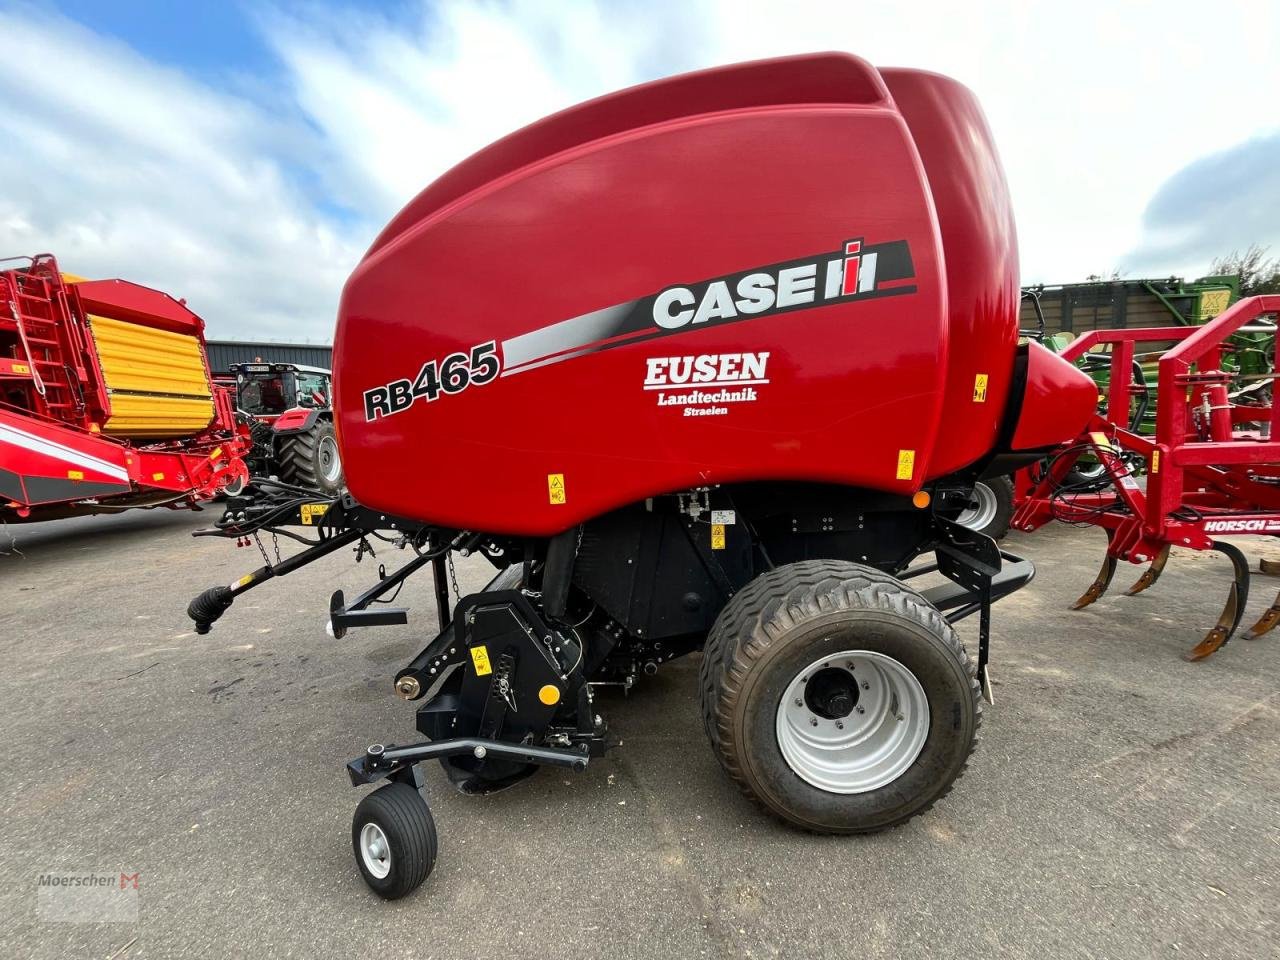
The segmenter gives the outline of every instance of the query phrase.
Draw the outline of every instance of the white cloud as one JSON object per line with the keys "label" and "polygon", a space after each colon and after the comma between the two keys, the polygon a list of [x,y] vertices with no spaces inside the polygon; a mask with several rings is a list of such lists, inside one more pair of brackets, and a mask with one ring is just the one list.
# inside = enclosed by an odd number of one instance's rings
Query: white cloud
{"label": "white cloud", "polygon": [[66,270],[91,276],[122,276],[182,296],[208,320],[212,334],[257,333],[282,339],[296,336],[329,337],[338,289],[363,246],[314,211],[313,202],[293,187],[285,173],[297,136],[251,104],[209,90],[176,71],[147,62],[121,44],[98,37],[65,20],[0,12],[0,34],[6,37],[6,55],[0,59],[0,87],[6,90],[0,117],[0,249],[9,254],[53,251]]}
{"label": "white cloud", "polygon": [[[1280,68],[1273,50],[1280,14],[1271,5],[1221,2],[1206,25],[1203,4],[852,3],[643,2],[464,2],[448,0],[391,21],[360,11],[289,7],[261,12],[258,28],[279,61],[278,96],[218,90],[48,13],[0,12],[7,53],[1,59],[0,252],[54,250],[77,273],[126,276],[188,298],[216,334],[325,338],[330,333],[341,283],[373,235],[395,210],[448,166],[505,132],[573,102],[655,76],[717,63],[817,49],[848,49],[882,65],[918,66],[953,75],[975,89],[990,117],[1015,195],[1026,281],[1068,281],[1094,271],[1137,264],[1159,274],[1202,270],[1191,254],[1157,268],[1142,217],[1162,184],[1198,158],[1275,130]],[[1275,235],[1231,239],[1226,247],[1280,241]]]}

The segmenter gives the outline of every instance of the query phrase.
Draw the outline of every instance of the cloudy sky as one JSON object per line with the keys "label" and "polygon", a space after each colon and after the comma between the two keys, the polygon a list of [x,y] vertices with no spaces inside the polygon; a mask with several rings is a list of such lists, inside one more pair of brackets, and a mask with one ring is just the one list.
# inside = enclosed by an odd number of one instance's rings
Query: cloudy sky
{"label": "cloudy sky", "polygon": [[0,2],[0,256],[52,250],[73,273],[131,278],[187,298],[216,335],[328,341],[341,284],[375,233],[402,204],[443,170],[487,142],[556,108],[639,81],[724,62],[821,49],[848,49],[879,65],[916,66],[952,75],[974,88],[988,113],[1011,183],[1019,224],[1024,282],[1062,282],[1117,268],[1132,276],[1199,275],[1213,256],[1256,242],[1280,248],[1280,6],[1267,0],[1248,2],[905,2],[755,3],[744,0],[516,0],[356,3],[72,1]]}

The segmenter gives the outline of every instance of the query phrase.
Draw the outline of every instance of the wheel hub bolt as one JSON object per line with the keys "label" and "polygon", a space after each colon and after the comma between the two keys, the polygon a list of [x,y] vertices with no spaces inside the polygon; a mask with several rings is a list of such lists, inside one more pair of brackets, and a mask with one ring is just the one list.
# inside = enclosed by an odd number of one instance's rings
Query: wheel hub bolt
{"label": "wheel hub bolt", "polygon": [[865,681],[864,680],[861,684],[862,689],[865,690],[869,689],[869,682]]}
{"label": "wheel hub bolt", "polygon": [[843,721],[837,720],[835,724],[837,729],[842,730],[844,727]]}
{"label": "wheel hub bolt", "polygon": [[795,698],[795,706],[799,707],[803,706],[803,698]]}
{"label": "wheel hub bolt", "polygon": [[857,713],[862,714],[866,713],[865,712],[865,708],[859,705],[856,709]]}
{"label": "wheel hub bolt", "polygon": [[811,718],[810,721],[811,726],[816,727],[818,726],[818,722],[820,722],[815,718]]}

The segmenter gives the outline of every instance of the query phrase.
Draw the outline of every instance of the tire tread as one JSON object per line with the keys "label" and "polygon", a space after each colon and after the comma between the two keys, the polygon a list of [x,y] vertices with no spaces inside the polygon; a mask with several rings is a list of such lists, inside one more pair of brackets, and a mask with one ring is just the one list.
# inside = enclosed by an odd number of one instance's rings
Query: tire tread
{"label": "tire tread", "polygon": [[[793,826],[798,825],[769,806],[753,791],[741,767],[738,744],[734,743],[734,713],[751,667],[784,632],[808,616],[843,608],[879,609],[909,619],[942,639],[966,670],[975,707],[975,747],[982,718],[981,694],[976,665],[950,623],[924,597],[901,581],[872,567],[841,560],[807,560],[778,567],[755,578],[724,607],[709,633],[699,673],[699,693],[704,725],[718,762],[743,793],[767,813]],[[968,767],[968,756],[953,779],[925,805],[890,826],[896,826],[929,810],[936,802],[946,796]],[[811,832],[831,832],[805,826]]]}
{"label": "tire tread", "polygon": [[417,790],[406,783],[393,782],[379,788],[365,797],[357,807],[352,830],[353,850],[363,876],[364,870],[359,843],[360,828],[369,820],[376,819],[384,826],[384,832],[394,833],[404,844],[405,850],[396,856],[401,868],[386,879],[395,881],[381,889],[370,882],[371,889],[386,899],[399,899],[418,887],[433,870],[438,844],[434,822],[429,809]]}

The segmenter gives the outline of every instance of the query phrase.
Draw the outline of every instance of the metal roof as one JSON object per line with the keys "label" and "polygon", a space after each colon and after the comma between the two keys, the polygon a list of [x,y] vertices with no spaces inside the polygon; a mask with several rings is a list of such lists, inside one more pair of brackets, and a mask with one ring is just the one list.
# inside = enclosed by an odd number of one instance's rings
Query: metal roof
{"label": "metal roof", "polygon": [[224,340],[207,341],[210,370],[215,374],[228,374],[232,363],[289,363],[328,370],[332,368],[332,347],[328,345]]}

